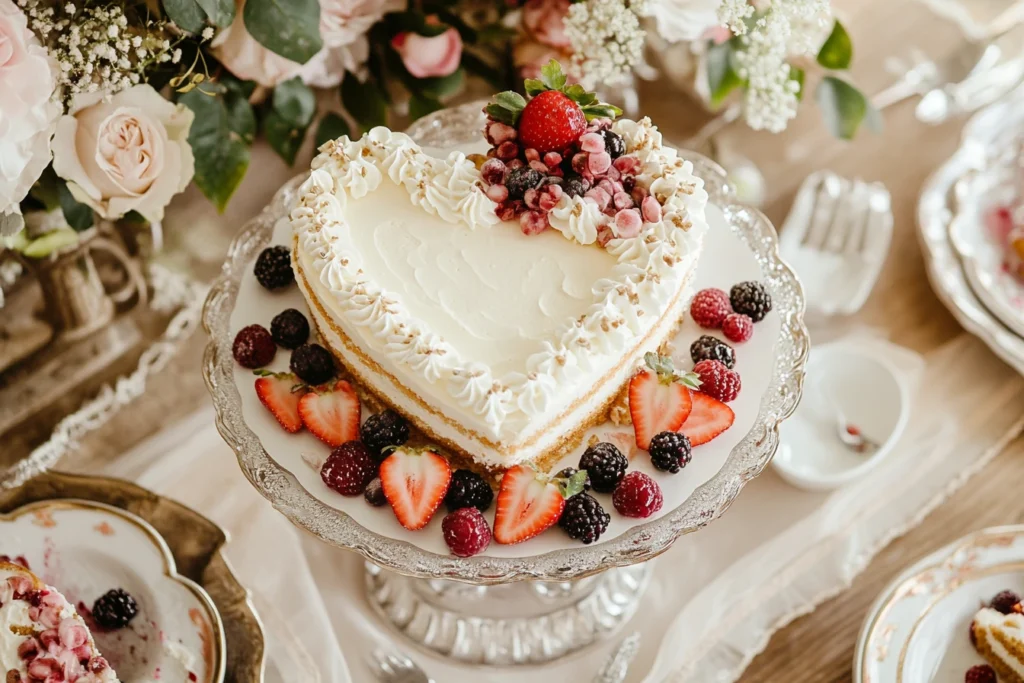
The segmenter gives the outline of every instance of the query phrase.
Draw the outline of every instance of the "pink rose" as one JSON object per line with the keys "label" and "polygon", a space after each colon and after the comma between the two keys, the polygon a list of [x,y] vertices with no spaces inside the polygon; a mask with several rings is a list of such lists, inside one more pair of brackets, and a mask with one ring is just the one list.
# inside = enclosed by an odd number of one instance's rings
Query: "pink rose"
{"label": "pink rose", "polygon": [[517,42],[513,49],[513,61],[521,78],[525,79],[529,78],[537,80],[540,76],[540,69],[552,59],[565,62],[569,60],[566,54],[548,45],[529,40]]}
{"label": "pink rose", "polygon": [[410,32],[403,32],[393,38],[392,45],[399,54],[408,72],[416,78],[441,77],[450,75],[459,67],[463,46],[461,37],[456,29],[450,28],[441,34],[431,38]]}
{"label": "pink rose", "polygon": [[565,32],[564,20],[568,13],[570,4],[569,0],[528,0],[523,9],[523,22],[526,28],[536,40],[543,44],[558,48],[565,48],[570,46],[570,41]]}

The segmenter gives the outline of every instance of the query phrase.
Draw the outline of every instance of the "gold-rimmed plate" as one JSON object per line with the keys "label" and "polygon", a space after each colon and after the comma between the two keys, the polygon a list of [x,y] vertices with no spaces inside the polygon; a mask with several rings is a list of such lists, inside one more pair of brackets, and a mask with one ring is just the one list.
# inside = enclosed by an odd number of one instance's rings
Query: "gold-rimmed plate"
{"label": "gold-rimmed plate", "polygon": [[966,669],[983,662],[970,643],[968,633],[970,623],[977,609],[1005,588],[1024,593],[1024,525],[988,528],[971,534],[918,561],[885,589],[869,611],[859,637],[854,660],[854,683],[920,683],[963,680]]}

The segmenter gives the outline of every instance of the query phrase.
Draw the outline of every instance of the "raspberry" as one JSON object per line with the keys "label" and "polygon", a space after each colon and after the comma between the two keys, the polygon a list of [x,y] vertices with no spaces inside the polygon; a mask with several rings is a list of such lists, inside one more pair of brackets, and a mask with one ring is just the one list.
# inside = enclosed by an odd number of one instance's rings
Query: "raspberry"
{"label": "raspberry", "polygon": [[509,193],[509,197],[514,200],[523,198],[528,189],[534,189],[543,181],[543,175],[539,172],[531,168],[525,166],[510,170],[506,175],[505,180],[505,185]]}
{"label": "raspberry", "polygon": [[692,318],[701,327],[710,329],[719,328],[726,317],[732,312],[729,299],[725,292],[716,288],[708,288],[698,292],[691,301],[690,312]]}
{"label": "raspberry", "polygon": [[579,469],[586,470],[594,490],[601,493],[611,493],[623,477],[628,467],[628,460],[615,445],[607,442],[601,442],[587,448],[580,460]]}
{"label": "raspberry", "polygon": [[334,449],[325,462],[321,470],[321,478],[328,487],[344,496],[356,496],[362,494],[373,479],[377,477],[379,465],[372,457],[364,445],[358,441],[349,441]]}
{"label": "raspberry", "polygon": [[489,484],[478,474],[470,470],[460,469],[453,473],[444,501],[448,510],[453,511],[461,508],[472,507],[484,512],[489,508],[493,500],[494,493]]}
{"label": "raspberry", "polygon": [[270,331],[274,341],[283,348],[294,349],[303,344],[308,340],[310,329],[307,319],[301,312],[294,308],[290,308],[283,311],[273,318]]}
{"label": "raspberry", "polygon": [[369,483],[364,491],[364,498],[366,502],[375,507],[381,507],[388,503],[383,490],[383,486],[379,477],[374,477]]}
{"label": "raspberry", "polygon": [[1021,597],[1015,592],[1008,590],[1004,590],[994,596],[990,603],[990,607],[1003,614],[1009,614],[1015,611],[1014,607],[1021,601]]}
{"label": "raspberry", "polygon": [[740,375],[717,360],[703,360],[694,365],[693,372],[697,374],[701,381],[700,391],[722,402],[729,402],[735,399],[739,394],[741,387]]}
{"label": "raspberry", "polygon": [[325,383],[335,375],[335,370],[333,356],[324,348],[317,344],[304,344],[295,349],[292,354],[290,362],[290,368],[292,372],[306,383],[312,385],[317,385]]}
{"label": "raspberry", "polygon": [[382,459],[386,454],[382,451],[389,446],[399,446],[405,444],[411,434],[408,423],[403,417],[393,410],[387,409],[369,417],[360,428],[360,438],[370,453],[378,459]]}
{"label": "raspberry", "polygon": [[691,358],[694,363],[709,359],[718,361],[722,363],[728,368],[733,368],[735,361],[734,350],[726,343],[714,337],[707,335],[703,335],[691,344],[690,351]]}
{"label": "raspberry", "polygon": [[965,673],[965,683],[997,683],[997,677],[993,668],[986,664],[973,666]]}
{"label": "raspberry", "polygon": [[615,159],[621,156],[625,153],[625,142],[621,136],[608,129],[600,130],[600,135],[603,137],[605,148],[611,157]]}
{"label": "raspberry", "polygon": [[578,493],[567,500],[558,524],[572,539],[581,541],[585,544],[593,543],[605,532],[610,522],[610,516],[603,508],[597,500],[587,493]]}
{"label": "raspberry", "polygon": [[447,514],[442,522],[442,530],[445,542],[453,554],[460,557],[468,557],[478,554],[487,548],[491,539],[491,531],[486,520],[478,509],[474,507],[467,507],[458,509]]}
{"label": "raspberry", "polygon": [[291,267],[289,247],[278,245],[264,249],[257,259],[254,269],[254,274],[261,285],[268,290],[278,289],[294,283],[294,274]]}
{"label": "raspberry", "polygon": [[120,589],[112,589],[96,600],[92,608],[92,615],[97,624],[108,630],[115,630],[127,626],[138,613],[138,606],[135,600],[125,590]]}
{"label": "raspberry", "polygon": [[729,298],[733,311],[747,315],[755,323],[761,321],[772,308],[772,302],[771,297],[760,282],[747,281],[736,284],[731,288]]}
{"label": "raspberry", "polygon": [[642,472],[635,471],[627,474],[613,491],[613,504],[617,511],[624,516],[638,518],[646,518],[660,510],[663,504],[663,498],[661,490],[657,483],[650,477]]}
{"label": "raspberry", "polygon": [[722,324],[722,330],[724,335],[730,340],[737,343],[742,343],[748,341],[753,336],[753,322],[747,315],[739,313],[732,313],[726,317]]}
{"label": "raspberry", "polygon": [[652,439],[648,448],[652,463],[657,469],[671,473],[676,473],[691,461],[691,445],[687,435],[670,431],[665,431],[655,435]]}
{"label": "raspberry", "polygon": [[233,343],[232,350],[235,360],[244,367],[254,369],[266,366],[273,361],[276,353],[276,346],[270,332],[260,325],[254,324],[243,328],[237,334]]}
{"label": "raspberry", "polygon": [[[578,472],[577,468],[569,466],[562,469],[556,474],[556,478],[560,478],[569,479]],[[584,491],[588,491],[591,490],[592,486],[590,477],[588,472],[588,475],[584,483]]]}

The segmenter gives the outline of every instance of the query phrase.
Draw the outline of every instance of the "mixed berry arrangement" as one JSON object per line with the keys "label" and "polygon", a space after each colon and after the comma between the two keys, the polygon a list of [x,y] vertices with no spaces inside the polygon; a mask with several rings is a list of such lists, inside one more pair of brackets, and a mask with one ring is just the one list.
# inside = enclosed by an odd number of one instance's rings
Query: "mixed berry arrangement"
{"label": "mixed berry arrangement", "polygon": [[547,216],[565,196],[583,197],[611,219],[598,235],[602,245],[614,237],[627,238],[639,235],[644,222],[653,223],[661,220],[662,206],[635,178],[642,165],[637,157],[626,153],[626,146],[621,136],[611,130],[612,120],[622,113],[618,108],[598,101],[596,96],[577,84],[569,84],[558,63],[552,61],[541,69],[541,79],[527,79],[524,84],[528,99],[513,91],[499,93],[485,109],[488,119],[483,133],[491,146],[480,168],[488,197],[498,203],[496,213],[503,221],[518,219],[523,232],[529,235],[537,234],[551,227]]}

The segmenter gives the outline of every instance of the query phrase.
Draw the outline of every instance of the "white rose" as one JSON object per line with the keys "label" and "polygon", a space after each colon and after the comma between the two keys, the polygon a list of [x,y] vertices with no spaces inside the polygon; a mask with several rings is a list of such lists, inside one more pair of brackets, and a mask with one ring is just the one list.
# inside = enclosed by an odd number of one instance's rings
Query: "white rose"
{"label": "white rose", "polygon": [[61,106],[51,99],[55,85],[55,73],[46,52],[28,28],[26,17],[12,0],[0,0],[0,214],[19,214],[17,205],[24,197],[50,161],[50,140]]}
{"label": "white rose", "polygon": [[705,32],[719,25],[718,10],[722,0],[652,0],[647,6],[645,14],[652,17],[655,21],[658,34],[669,43],[698,40]]}
{"label": "white rose", "polygon": [[153,222],[162,220],[165,208],[174,195],[184,190],[191,181],[194,173],[194,158],[187,138],[194,114],[186,106],[173,104],[162,97],[149,85],[137,85],[116,94],[108,102],[98,101],[60,119],[53,142],[55,172],[68,182],[68,187],[77,200],[90,206],[104,218],[116,219],[133,210]]}

